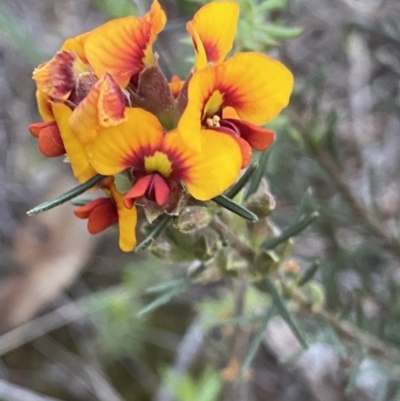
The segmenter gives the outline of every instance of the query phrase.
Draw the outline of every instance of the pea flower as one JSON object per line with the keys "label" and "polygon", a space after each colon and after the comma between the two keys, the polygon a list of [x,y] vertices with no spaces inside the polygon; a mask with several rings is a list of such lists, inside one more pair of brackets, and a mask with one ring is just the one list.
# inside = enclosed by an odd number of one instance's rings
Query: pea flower
{"label": "pea flower", "polygon": [[[242,167],[246,166],[251,158],[252,149],[265,150],[274,142],[275,135],[272,131],[260,127],[276,116],[288,103],[293,85],[293,78],[291,72],[279,62],[259,53],[252,52],[240,53],[225,61],[224,60],[232,45],[237,22],[238,10],[236,3],[231,2],[209,3],[197,13],[192,21],[186,25],[192,37],[196,54],[195,70],[188,83],[187,103],[179,122],[178,131],[184,141],[194,150],[200,151],[209,147],[202,132],[209,130],[229,135],[237,141],[242,151]],[[221,22],[217,16],[225,13],[230,17]],[[214,31],[221,33],[214,37]]]}
{"label": "pea flower", "polygon": [[105,175],[113,175],[128,170],[132,177],[132,185],[123,198],[126,207],[131,207],[135,204],[159,208],[160,212],[174,213],[182,196],[185,186],[189,194],[199,200],[208,200],[221,193],[231,185],[237,177],[240,169],[240,150],[235,141],[228,136],[211,134],[207,131],[203,134],[208,137],[210,148],[206,155],[191,150],[181,139],[176,131],[165,133],[158,119],[150,113],[138,108],[127,108],[126,113],[128,119],[117,127],[111,127],[102,131],[88,149],[89,160],[98,173]]}
{"label": "pea flower", "polygon": [[74,214],[79,218],[88,219],[88,231],[92,234],[96,234],[115,224],[118,224],[119,230],[119,244],[121,249],[126,252],[132,251],[136,244],[136,237],[135,230],[137,219],[137,212],[135,207],[128,209],[124,204],[123,199],[123,195],[117,191],[113,177],[107,177],[101,182],[100,186],[107,196],[93,200],[84,205],[79,207],[74,210]]}
{"label": "pea flower", "polygon": [[[232,48],[239,15],[239,5],[234,1],[213,2],[201,8],[187,25],[195,50],[195,63],[187,79],[183,82],[174,74],[169,82],[158,65],[158,56],[152,48],[158,34],[166,25],[166,17],[157,0],[154,0],[149,12],[142,17],[126,17],[111,21],[91,31],[67,40],[52,59],[40,65],[33,73],[37,88],[37,103],[43,122],[30,125],[31,134],[38,138],[39,149],[45,156],[53,157],[65,154],[74,174],[81,183],[78,190],[85,190],[94,185],[106,194],[74,210],[76,216],[88,219],[88,232],[95,234],[113,225],[118,224],[121,250],[128,251],[134,249],[136,242],[137,207],[143,208],[147,220],[151,222],[163,213],[178,216],[190,197],[204,202],[219,196],[234,183],[241,169],[248,164],[253,149],[266,150],[276,138],[272,131],[260,127],[276,115],[287,105],[293,84],[292,75],[282,64],[259,53],[241,53],[226,59]],[[115,184],[115,175],[122,175],[129,180],[125,188]],[[238,210],[225,200],[222,205],[233,211]]]}

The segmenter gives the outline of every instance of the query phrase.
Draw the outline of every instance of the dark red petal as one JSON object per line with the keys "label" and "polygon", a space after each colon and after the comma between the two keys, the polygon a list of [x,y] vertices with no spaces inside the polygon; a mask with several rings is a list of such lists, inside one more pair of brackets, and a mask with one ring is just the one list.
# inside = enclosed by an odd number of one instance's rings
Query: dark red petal
{"label": "dark red petal", "polygon": [[148,188],[151,183],[153,176],[151,175],[146,175],[146,176],[139,178],[134,184],[124,197],[124,204],[128,209],[132,208],[135,198],[139,197],[143,195],[144,195]]}
{"label": "dark red petal", "polygon": [[103,198],[104,200],[101,204],[94,208],[90,214],[88,220],[88,231],[92,234],[96,234],[117,223],[118,221],[118,215],[117,210],[115,205],[111,199]]}
{"label": "dark red petal", "polygon": [[39,134],[38,141],[39,150],[47,157],[56,157],[65,154],[66,152],[60,133],[58,126],[54,122],[54,124],[49,123],[47,126],[41,129]]}
{"label": "dark red petal", "polygon": [[241,169],[245,168],[249,163],[251,159],[252,155],[252,149],[250,145],[247,141],[240,137],[232,136],[236,141],[239,144],[242,156],[242,164]]}
{"label": "dark red petal", "polygon": [[164,205],[168,200],[171,191],[170,188],[164,178],[162,177],[158,174],[154,174],[153,184],[154,186],[155,195],[156,203],[160,206]]}
{"label": "dark red petal", "polygon": [[100,199],[93,200],[82,206],[78,207],[74,210],[74,214],[79,218],[83,219],[88,218],[93,209],[100,205],[106,200],[108,200],[108,198],[98,198]]}
{"label": "dark red petal", "polygon": [[263,151],[271,146],[275,139],[275,133],[270,130],[262,128],[251,123],[236,119],[225,119],[233,124],[239,128],[241,137],[249,143],[253,149]]}
{"label": "dark red petal", "polygon": [[118,216],[116,206],[110,198],[100,198],[90,202],[85,205],[79,207],[74,210],[74,214],[78,217],[83,219],[88,217],[88,231],[92,234],[96,234],[102,231],[112,225],[118,223]]}
{"label": "dark red petal", "polygon": [[50,124],[56,124],[55,121],[51,121],[53,122],[42,122],[34,123],[29,126],[29,130],[32,135],[33,136],[37,138],[39,137],[40,131],[46,127]]}

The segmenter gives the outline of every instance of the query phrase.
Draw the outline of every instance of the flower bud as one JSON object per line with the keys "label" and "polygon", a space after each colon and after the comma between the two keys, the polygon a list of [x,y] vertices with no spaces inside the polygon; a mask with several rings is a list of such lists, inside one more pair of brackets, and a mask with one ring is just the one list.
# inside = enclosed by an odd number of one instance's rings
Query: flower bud
{"label": "flower bud", "polygon": [[193,247],[193,251],[196,257],[201,260],[209,260],[214,256],[218,249],[219,239],[218,235],[213,229],[206,228],[199,232],[196,239]]}
{"label": "flower bud", "polygon": [[209,225],[213,217],[209,210],[205,207],[201,206],[188,206],[183,209],[178,218],[175,226],[179,231],[183,233],[188,234],[192,233]]}
{"label": "flower bud", "polygon": [[244,205],[245,207],[254,213],[260,218],[268,216],[275,208],[276,204],[275,200],[269,191],[267,181],[263,178],[260,183],[258,190],[247,199]]}

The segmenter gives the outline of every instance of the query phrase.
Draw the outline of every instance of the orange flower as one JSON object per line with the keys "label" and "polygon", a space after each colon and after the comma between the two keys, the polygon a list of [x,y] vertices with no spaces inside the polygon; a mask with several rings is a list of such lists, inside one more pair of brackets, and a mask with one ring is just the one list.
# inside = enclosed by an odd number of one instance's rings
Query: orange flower
{"label": "orange flower", "polygon": [[226,2],[212,2],[202,7],[195,15],[193,19],[187,23],[187,29],[191,36],[196,53],[195,70],[205,68],[209,63],[213,63],[217,64],[222,62],[232,47],[237,25],[239,14],[239,5],[235,2],[228,1]]}
{"label": "orange flower", "polygon": [[124,202],[127,207],[131,207],[135,203],[140,205],[151,203],[168,212],[172,212],[177,205],[182,194],[182,183],[186,186],[188,192],[195,198],[201,200],[208,200],[220,194],[234,182],[238,175],[241,163],[240,150],[235,141],[230,136],[205,130],[204,135],[210,145],[206,156],[190,150],[181,139],[176,131],[165,134],[161,125],[155,116],[139,108],[129,108],[125,111],[128,119],[117,127],[112,127],[102,130],[97,137],[87,148],[90,162],[97,172],[104,175],[112,175],[129,169],[133,178],[133,185],[124,197]]}
{"label": "orange flower", "polygon": [[100,198],[92,201],[83,206],[76,208],[74,212],[77,217],[88,219],[88,231],[92,234],[96,234],[115,224],[119,225],[119,244],[121,249],[126,252],[132,251],[136,244],[136,238],[135,229],[137,221],[137,213],[135,207],[130,208],[126,208],[123,202],[123,195],[118,192],[114,184],[114,179],[110,176],[101,183],[102,188],[107,195],[107,197]]}
{"label": "orange flower", "polygon": [[106,73],[110,73],[118,84],[123,88],[131,81],[136,84],[140,72],[147,66],[154,65],[156,60],[152,50],[152,45],[156,39],[159,32],[164,28],[166,21],[166,17],[157,0],[154,0],[150,11],[144,17],[137,17],[131,16],[113,20],[97,28],[91,32],[85,40],[83,48],[85,57],[97,76],[101,76]]}
{"label": "orange flower", "polygon": [[251,156],[251,149],[264,150],[268,148],[274,140],[274,132],[259,127],[275,117],[288,103],[293,84],[293,78],[291,72],[279,62],[259,53],[239,53],[227,61],[195,72],[189,81],[188,90],[188,102],[179,122],[178,129],[180,135],[186,144],[192,149],[198,151],[204,151],[209,148],[204,132],[224,133],[236,139],[242,150],[242,168],[247,165]]}
{"label": "orange flower", "polygon": [[85,182],[96,174],[96,172],[92,167],[90,163],[83,144],[72,131],[69,122],[70,118],[72,114],[72,110],[62,103],[52,103],[51,104],[52,109],[66,152],[74,174],[80,182]]}
{"label": "orange flower", "polygon": [[38,138],[38,143],[39,149],[44,156],[49,157],[55,157],[60,156],[65,154],[66,152],[61,135],[56,122],[52,121],[50,122],[45,122],[35,123],[30,125],[29,129],[31,133],[34,137]]}

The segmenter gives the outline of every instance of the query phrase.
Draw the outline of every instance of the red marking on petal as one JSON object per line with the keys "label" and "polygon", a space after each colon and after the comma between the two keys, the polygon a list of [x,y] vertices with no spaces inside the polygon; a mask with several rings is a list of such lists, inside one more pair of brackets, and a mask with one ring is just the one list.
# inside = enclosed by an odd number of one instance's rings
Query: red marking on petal
{"label": "red marking on petal", "polygon": [[111,75],[107,73],[101,83],[98,103],[99,111],[99,123],[104,127],[106,127],[118,124],[125,119],[125,108],[127,101],[127,99],[118,85]]}
{"label": "red marking on petal", "polygon": [[48,62],[42,64],[33,71],[33,79],[36,81],[37,87],[40,91],[55,99],[66,100],[75,86],[76,81],[75,78],[74,63],[76,59],[76,55],[66,51],[60,51]]}

